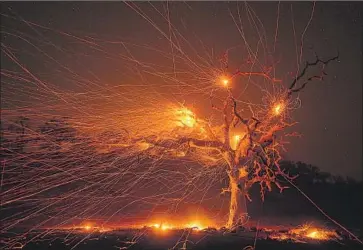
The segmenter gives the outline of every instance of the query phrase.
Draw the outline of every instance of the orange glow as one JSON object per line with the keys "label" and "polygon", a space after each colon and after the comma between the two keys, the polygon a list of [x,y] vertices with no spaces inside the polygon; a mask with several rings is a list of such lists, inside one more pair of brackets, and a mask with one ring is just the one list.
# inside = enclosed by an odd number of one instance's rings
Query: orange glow
{"label": "orange glow", "polygon": [[224,87],[228,87],[229,83],[229,79],[225,77],[221,77],[221,82]]}
{"label": "orange glow", "polygon": [[279,233],[273,234],[271,238],[279,240],[283,240],[290,239],[295,241],[304,242],[304,240],[316,240],[323,241],[335,239],[340,239],[340,238],[335,231],[331,230],[314,227],[312,227],[309,225],[303,225],[302,227],[296,228],[290,230],[286,233]]}
{"label": "orange glow", "polygon": [[85,223],[82,227],[83,230],[87,231],[91,231],[93,228],[92,224],[90,223]]}
{"label": "orange glow", "polygon": [[165,231],[171,229],[172,229],[175,227],[169,224],[168,224],[160,223],[162,224],[154,223],[156,224],[152,224],[152,227],[155,229]]}
{"label": "orange glow", "polygon": [[242,167],[244,168],[239,168],[239,178],[243,178],[247,176],[248,174],[247,169],[246,171],[246,167]]}
{"label": "orange glow", "polygon": [[77,229],[81,229],[82,231],[89,232],[105,232],[110,231],[113,229],[109,227],[99,226],[98,226],[92,223],[88,222],[77,227],[65,228],[66,229],[72,229],[70,230]]}
{"label": "orange glow", "polygon": [[161,230],[166,231],[164,230],[172,229],[172,227],[168,225],[162,225],[161,228]]}
{"label": "orange glow", "polygon": [[178,151],[177,153],[176,151],[176,156],[179,157],[185,157],[186,153],[182,151]]}
{"label": "orange glow", "polygon": [[140,150],[147,150],[150,146],[150,144],[146,142],[140,142],[138,145]]}
{"label": "orange glow", "polygon": [[239,142],[241,140],[242,136],[240,135],[234,135],[232,138],[231,142],[230,143],[231,148],[234,150],[236,150]]}
{"label": "orange glow", "polygon": [[[149,227],[153,228],[154,230],[161,231],[166,231],[176,229],[191,229],[197,231],[202,230],[209,227],[216,227],[216,226],[213,222],[206,218],[203,218],[192,216],[193,217],[185,218],[185,220],[179,220],[179,218],[174,220],[170,220],[158,219],[154,220],[154,222],[149,223]],[[159,223],[158,222],[158,221],[163,221]]]}
{"label": "orange glow", "polygon": [[224,86],[226,86],[227,88],[229,81],[226,79],[224,79],[223,82]]}
{"label": "orange glow", "polygon": [[273,107],[272,111],[273,115],[277,116],[281,114],[283,112],[284,108],[284,104],[282,103],[276,103]]}
{"label": "orange glow", "polygon": [[184,227],[186,228],[190,228],[194,230],[198,230],[197,231],[201,230],[205,228],[200,222],[193,222],[188,224]]}
{"label": "orange glow", "polygon": [[317,238],[319,235],[317,231],[313,231],[313,232],[307,234],[307,237],[313,238]]}
{"label": "orange glow", "polygon": [[182,127],[186,127],[184,126],[191,128],[195,126],[196,125],[196,121],[195,116],[193,112],[186,108],[182,108],[177,111],[178,121],[178,126]]}
{"label": "orange glow", "polygon": [[320,240],[328,240],[332,238],[335,234],[335,232],[331,231],[325,230],[314,228],[313,227],[306,235],[306,237],[313,239]]}

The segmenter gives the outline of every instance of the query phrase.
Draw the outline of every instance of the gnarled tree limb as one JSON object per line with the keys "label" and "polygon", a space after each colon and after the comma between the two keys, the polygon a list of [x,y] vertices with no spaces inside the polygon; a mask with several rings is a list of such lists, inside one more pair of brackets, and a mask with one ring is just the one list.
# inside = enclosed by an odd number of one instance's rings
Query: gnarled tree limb
{"label": "gnarled tree limb", "polygon": [[328,75],[323,71],[321,76],[315,76],[309,77],[307,81],[303,83],[301,87],[295,88],[299,80],[304,77],[310,67],[318,65],[320,63],[324,65],[324,67],[328,65],[331,61],[337,60],[339,57],[339,50],[337,56],[324,60],[320,59],[316,53],[315,54],[316,60],[313,62],[306,62],[304,67],[300,74],[296,77],[295,78],[291,84],[288,90],[289,92],[289,94],[298,92],[302,90],[307,84],[309,82],[315,79],[319,79],[322,80],[324,75]]}

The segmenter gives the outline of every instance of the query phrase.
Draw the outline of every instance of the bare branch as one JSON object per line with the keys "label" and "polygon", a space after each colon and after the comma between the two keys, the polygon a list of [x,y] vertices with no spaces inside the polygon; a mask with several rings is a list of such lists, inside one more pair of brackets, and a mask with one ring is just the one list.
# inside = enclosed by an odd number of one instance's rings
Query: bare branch
{"label": "bare branch", "polygon": [[322,76],[313,76],[308,78],[308,79],[301,87],[295,88],[298,81],[303,77],[304,77],[310,67],[318,65],[319,63],[323,64],[323,67],[327,66],[330,62],[338,59],[339,57],[339,50],[337,56],[331,58],[325,61],[320,59],[316,53],[315,52],[316,60],[313,62],[306,62],[305,66],[301,72],[294,80],[291,84],[288,90],[289,90],[289,93],[295,93],[301,91],[307,84],[309,82],[315,79],[318,79],[323,80],[323,76],[323,75],[327,75],[323,70],[322,75]]}
{"label": "bare branch", "polygon": [[231,97],[231,99],[233,103],[233,110],[234,116],[238,118],[240,122],[246,126],[249,131],[248,123],[248,120],[244,119],[238,114],[237,109],[237,103],[233,97]]}

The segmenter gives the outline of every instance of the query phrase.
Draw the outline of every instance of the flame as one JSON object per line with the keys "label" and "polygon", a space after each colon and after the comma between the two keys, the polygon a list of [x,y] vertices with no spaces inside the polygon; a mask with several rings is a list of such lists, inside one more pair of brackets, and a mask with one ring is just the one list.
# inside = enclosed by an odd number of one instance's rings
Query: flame
{"label": "flame", "polygon": [[247,169],[246,171],[246,167],[241,167],[243,168],[239,168],[239,178],[243,178],[247,176],[248,174]]}
{"label": "flame", "polygon": [[320,240],[328,240],[333,237],[334,237],[336,233],[332,231],[325,230],[314,228],[307,233],[306,232],[306,237],[313,239]]}
{"label": "flame", "polygon": [[186,108],[182,108],[182,109],[177,110],[178,121],[178,125],[182,127],[186,127],[184,126],[191,128],[195,126],[196,124],[195,114],[190,110]]}
{"label": "flame", "polygon": [[221,80],[222,85],[227,88],[229,84],[229,79],[223,76],[222,76],[220,80]]}
{"label": "flame", "polygon": [[241,135],[234,135],[232,138],[231,142],[230,143],[231,148],[234,150],[236,150],[239,142],[241,139]]}
{"label": "flame", "polygon": [[159,228],[161,228],[161,230],[166,231],[164,230],[172,229],[172,227],[168,225],[163,225]]}
{"label": "flame", "polygon": [[228,85],[229,81],[226,79],[224,79],[223,82],[224,86],[227,87],[228,87]]}
{"label": "flame", "polygon": [[273,115],[277,116],[281,114],[283,112],[284,108],[284,104],[282,103],[277,103],[273,106],[272,111]]}
{"label": "flame", "polygon": [[193,222],[185,225],[186,228],[190,228],[197,231],[201,230],[205,228],[200,222]]}
{"label": "flame", "polygon": [[83,230],[88,231],[92,230],[93,228],[91,223],[87,223],[82,226]]}
{"label": "flame", "polygon": [[306,236],[312,238],[319,238],[319,235],[317,231],[313,231],[313,232],[307,234]]}
{"label": "flame", "polygon": [[138,142],[139,149],[143,151],[148,149],[149,147],[150,149],[150,144],[146,142],[140,142],[139,144]]}
{"label": "flame", "polygon": [[207,220],[205,220],[195,219],[188,222],[177,222],[173,223],[169,222],[155,223],[150,223],[149,226],[154,229],[158,231],[164,231],[176,229],[191,229],[197,231],[202,230],[208,227],[209,226],[204,226],[208,224]]}
{"label": "flame", "polygon": [[155,229],[164,231],[174,228],[172,225],[161,223],[162,224],[154,223],[156,224],[152,224],[151,227],[153,227]]}
{"label": "flame", "polygon": [[332,230],[325,229],[314,227],[309,226],[311,225],[303,225],[302,227],[296,228],[290,230],[286,233],[277,233],[273,234],[271,238],[273,239],[282,240],[290,239],[296,241],[303,242],[308,239],[323,241],[335,239],[340,239],[340,238],[336,232]]}
{"label": "flame", "polygon": [[87,222],[85,223],[80,225],[75,227],[76,226],[74,226],[70,228],[65,228],[68,229],[72,229],[72,230],[76,229],[80,229],[87,232],[105,232],[110,231],[113,229],[109,227],[99,226],[98,226],[93,223]]}

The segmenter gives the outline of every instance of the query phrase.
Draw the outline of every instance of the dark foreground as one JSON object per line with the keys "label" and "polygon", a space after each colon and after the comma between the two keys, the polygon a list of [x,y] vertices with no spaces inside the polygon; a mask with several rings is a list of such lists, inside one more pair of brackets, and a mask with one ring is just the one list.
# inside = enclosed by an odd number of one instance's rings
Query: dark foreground
{"label": "dark foreground", "polygon": [[[181,249],[192,249],[197,250],[206,249],[211,250],[215,249],[226,250],[241,250],[245,248],[252,250],[246,247],[253,246],[255,241],[255,233],[225,234],[218,232],[209,233],[211,232],[182,230],[166,231],[134,230],[132,231],[123,231],[103,233],[89,234],[84,233],[72,234],[61,232],[45,236],[32,242],[22,245],[21,249],[28,250],[42,250],[46,249],[61,250],[71,249],[84,250],[93,250],[124,249],[137,250],[141,249],[154,250]],[[290,249],[299,250],[308,249],[331,250],[336,250],[341,249],[348,250],[362,249],[362,245],[354,241],[348,240],[337,242],[333,241],[323,242],[312,241],[308,243],[300,243],[285,241],[282,242],[266,238],[262,236],[257,238],[256,243],[256,249],[267,250],[286,250]],[[9,249],[15,249],[16,247]]]}

